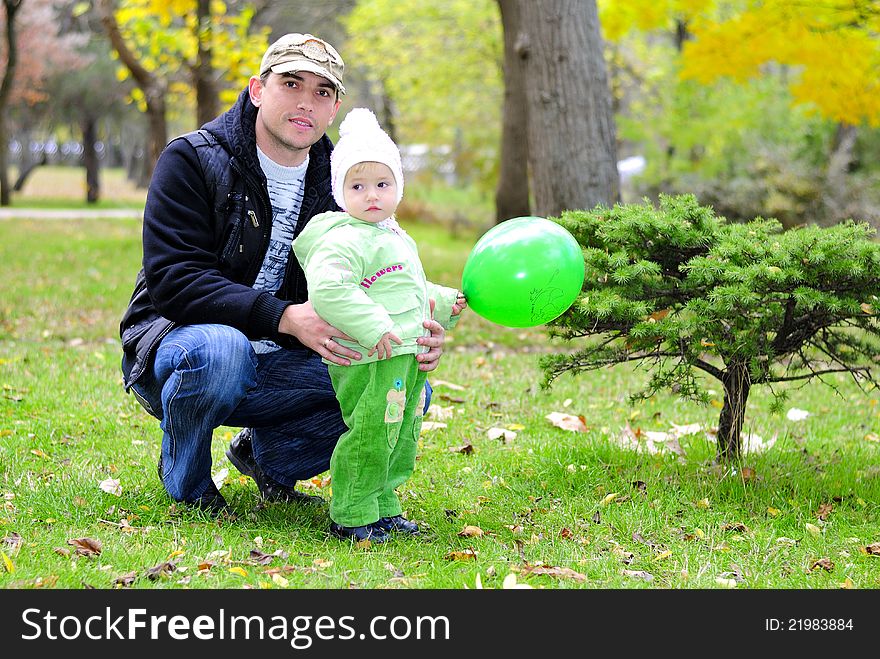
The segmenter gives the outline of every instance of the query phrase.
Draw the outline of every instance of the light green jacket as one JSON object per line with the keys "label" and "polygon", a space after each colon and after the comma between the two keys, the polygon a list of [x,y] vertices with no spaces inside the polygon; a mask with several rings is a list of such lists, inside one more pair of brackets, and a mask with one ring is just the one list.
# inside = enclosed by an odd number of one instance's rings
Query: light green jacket
{"label": "light green jacket", "polygon": [[364,356],[358,364],[376,361],[376,354],[369,358],[367,354],[386,332],[392,332],[402,340],[402,345],[392,344],[392,354],[397,355],[424,352],[426,348],[417,344],[416,338],[430,334],[421,324],[430,317],[429,297],[435,300],[434,318],[448,330],[459,318],[450,316],[458,290],[427,282],[418,253],[416,243],[408,236],[357,219],[344,212],[325,212],[313,217],[293,243],[294,252],[306,276],[310,300],[316,313],[327,322],[354,338],[357,342],[338,341],[343,345],[358,351]]}

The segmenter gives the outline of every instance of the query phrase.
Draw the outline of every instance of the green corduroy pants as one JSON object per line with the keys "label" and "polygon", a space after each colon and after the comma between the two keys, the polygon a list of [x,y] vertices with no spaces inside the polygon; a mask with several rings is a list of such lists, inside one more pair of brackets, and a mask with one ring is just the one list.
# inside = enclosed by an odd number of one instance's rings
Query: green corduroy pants
{"label": "green corduroy pants", "polygon": [[395,489],[413,474],[424,408],[426,373],[419,370],[414,354],[404,354],[380,361],[346,367],[329,364],[329,373],[348,430],[341,436],[333,452],[330,465],[332,492],[330,516],[335,523],[348,527],[368,525],[384,517],[400,515],[403,511]]}

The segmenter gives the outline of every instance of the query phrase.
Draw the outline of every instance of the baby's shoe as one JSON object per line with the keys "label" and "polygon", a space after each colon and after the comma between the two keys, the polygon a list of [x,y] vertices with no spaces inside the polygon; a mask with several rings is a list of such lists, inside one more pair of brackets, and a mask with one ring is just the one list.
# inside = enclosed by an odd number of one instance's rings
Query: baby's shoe
{"label": "baby's shoe", "polygon": [[377,525],[378,523],[354,527],[346,527],[331,521],[330,528],[330,533],[336,537],[342,539],[351,539],[357,542],[368,540],[373,544],[380,544],[388,540],[388,536],[385,530]]}
{"label": "baby's shoe", "polygon": [[418,535],[420,531],[418,524],[407,519],[400,515],[390,517],[384,517],[373,524],[386,532],[400,532],[412,535]]}

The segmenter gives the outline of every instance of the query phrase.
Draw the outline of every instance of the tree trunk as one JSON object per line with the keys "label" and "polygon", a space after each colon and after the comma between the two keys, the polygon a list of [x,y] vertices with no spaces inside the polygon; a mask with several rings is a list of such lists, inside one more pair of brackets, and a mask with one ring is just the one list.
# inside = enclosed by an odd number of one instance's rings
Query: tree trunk
{"label": "tree trunk", "polygon": [[18,50],[16,38],[15,17],[17,12],[21,6],[23,0],[3,0],[5,10],[6,67],[0,85],[0,206],[9,206],[11,202],[11,195],[9,183],[8,161],[9,143],[7,116],[7,108],[18,60]]}
{"label": "tree trunk", "polygon": [[23,156],[21,160],[20,170],[17,178],[12,187],[12,192],[20,192],[23,188],[26,182],[26,181],[36,168],[47,164],[48,160],[47,156],[44,151],[38,159],[31,158],[26,163]]}
{"label": "tree trunk", "polygon": [[197,57],[196,64],[194,68],[194,84],[196,92],[197,106],[197,125],[201,126],[215,118],[220,112],[220,104],[212,61],[212,52],[211,45],[212,41],[210,4],[210,0],[197,0],[197,23],[196,27]]}
{"label": "tree trunk", "polygon": [[504,98],[500,152],[499,177],[495,195],[496,215],[496,224],[510,218],[529,215],[528,145],[526,137],[528,128],[528,116],[524,84],[523,67],[518,51],[520,28],[519,0],[498,0],[502,20],[504,43]]}
{"label": "tree trunk", "polygon": [[124,41],[115,17],[115,5],[113,0],[96,0],[96,7],[100,13],[100,18],[114,49],[138,86],[144,94],[148,121],[149,137],[145,166],[146,170],[144,179],[148,181],[157,160],[167,142],[166,111],[166,86],[164,81],[148,70],[140,63]]}
{"label": "tree trunk", "polygon": [[523,61],[528,115],[528,146],[537,213],[544,216],[555,215],[566,209],[590,209],[600,203],[610,207],[619,200],[619,176],[617,171],[615,131],[596,4],[595,0],[557,0],[551,3],[520,0],[520,56]]}
{"label": "tree trunk", "polygon": [[83,164],[86,174],[86,199],[87,203],[96,203],[100,197],[99,164],[96,148],[97,136],[97,123],[95,117],[87,116],[82,119],[81,124],[83,147]]}
{"label": "tree trunk", "polygon": [[717,453],[718,462],[722,463],[735,461],[740,455],[741,443],[741,432],[745,415],[746,404],[749,397],[751,382],[747,363],[735,362],[728,366],[723,373],[724,401],[720,416],[717,437],[718,448]]}

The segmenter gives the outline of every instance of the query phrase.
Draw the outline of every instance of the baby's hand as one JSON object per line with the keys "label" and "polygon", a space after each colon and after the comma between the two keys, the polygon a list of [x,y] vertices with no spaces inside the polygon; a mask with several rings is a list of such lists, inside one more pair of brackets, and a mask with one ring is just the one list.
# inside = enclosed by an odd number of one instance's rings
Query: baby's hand
{"label": "baby's hand", "polygon": [[456,300],[452,308],[452,316],[456,316],[460,314],[467,306],[467,300],[462,292],[458,292]]}
{"label": "baby's hand", "polygon": [[392,357],[392,349],[391,342],[393,341],[399,345],[402,344],[402,340],[393,333],[387,332],[381,337],[379,341],[368,353],[368,357],[376,353],[379,360],[386,359]]}

